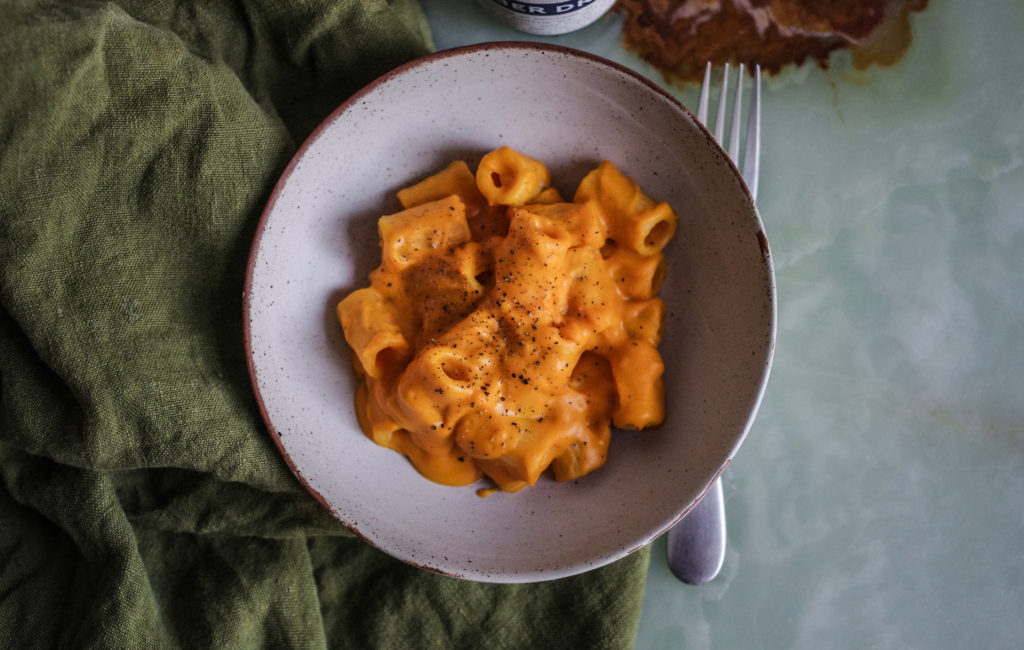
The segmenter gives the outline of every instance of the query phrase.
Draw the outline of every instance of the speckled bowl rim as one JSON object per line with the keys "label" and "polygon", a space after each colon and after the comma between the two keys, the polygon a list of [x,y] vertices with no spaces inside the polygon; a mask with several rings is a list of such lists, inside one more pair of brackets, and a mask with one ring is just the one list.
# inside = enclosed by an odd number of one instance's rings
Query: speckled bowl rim
{"label": "speckled bowl rim", "polygon": [[[764,396],[774,357],[777,327],[777,295],[774,267],[763,223],[755,202],[738,168],[707,128],[679,101],[656,83],[636,71],[609,59],[579,49],[553,44],[528,41],[495,41],[452,48],[425,55],[396,67],[367,84],[343,102],[318,124],[296,151],[276,182],[257,223],[247,263],[243,291],[243,335],[248,373],[261,418],[281,456],[301,484],[328,513],[365,542],[397,559],[418,568],[454,578],[499,583],[535,582],[568,577],[604,566],[642,549],[669,530],[692,510],[732,461],[749,432]],[[266,223],[273,210],[282,189],[307,151],[338,118],[379,86],[403,75],[413,69],[449,58],[478,53],[516,50],[530,50],[578,58],[627,76],[640,83],[688,115],[723,161],[728,164],[746,195],[759,229],[757,233],[767,280],[767,298],[771,311],[769,338],[763,371],[742,431],[737,435],[724,460],[696,499],[684,507],[668,525],[645,536],[641,543],[574,565],[563,566],[556,570],[539,572],[530,576],[460,573],[455,573],[401,555],[392,550],[382,548],[356,526],[340,517],[322,494],[307,481],[287,450],[269,415],[257,381],[251,334],[251,295],[253,275]]]}

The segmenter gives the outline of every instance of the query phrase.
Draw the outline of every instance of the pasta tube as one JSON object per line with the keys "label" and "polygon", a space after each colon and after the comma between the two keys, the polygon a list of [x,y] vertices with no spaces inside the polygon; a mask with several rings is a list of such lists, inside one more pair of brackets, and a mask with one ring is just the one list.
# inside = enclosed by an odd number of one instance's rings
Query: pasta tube
{"label": "pasta tube", "polygon": [[458,196],[452,195],[445,198],[413,207],[398,213],[381,217],[378,223],[384,266],[393,271],[401,271],[431,256],[446,254],[452,248],[469,240],[470,234],[465,215],[465,205]]}
{"label": "pasta tube", "polygon": [[344,330],[346,339],[355,354],[359,364],[363,371],[372,378],[381,378],[385,373],[398,369],[403,359],[410,354],[410,345],[402,335],[395,315],[384,302],[380,294],[372,288],[364,288],[353,292],[337,305],[337,314]]}
{"label": "pasta tube", "polygon": [[655,346],[647,341],[630,341],[628,345],[618,348],[608,356],[616,389],[617,397],[613,418],[614,425],[621,428],[638,429],[659,424],[663,421],[665,416],[662,378],[664,367],[662,360]]}
{"label": "pasta tube", "polygon": [[646,256],[627,248],[610,246],[605,248],[605,262],[615,287],[619,294],[627,299],[647,300],[658,292],[666,274],[665,258],[660,252],[654,255]]}
{"label": "pasta tube", "polygon": [[626,335],[632,338],[646,341],[656,346],[661,342],[665,311],[665,303],[659,298],[655,297],[647,300],[630,301],[624,304],[622,326]]}
{"label": "pasta tube", "polygon": [[660,251],[674,235],[678,217],[666,203],[657,203],[641,191],[635,181],[623,175],[610,163],[606,161],[587,175],[581,183],[574,198],[575,202],[594,201],[599,206],[605,219],[609,235],[617,244],[644,255],[651,255]]}
{"label": "pasta tube", "polygon": [[486,154],[480,162],[476,174],[477,185],[481,193],[493,204],[508,205],[520,205],[531,201],[550,185],[550,173],[543,163],[521,153],[513,150],[506,146]]}
{"label": "pasta tube", "polygon": [[475,177],[465,162],[460,160],[451,163],[443,170],[397,192],[397,196],[403,208],[407,209],[454,195],[458,196],[466,206],[467,215],[475,215],[487,202],[477,187]]}

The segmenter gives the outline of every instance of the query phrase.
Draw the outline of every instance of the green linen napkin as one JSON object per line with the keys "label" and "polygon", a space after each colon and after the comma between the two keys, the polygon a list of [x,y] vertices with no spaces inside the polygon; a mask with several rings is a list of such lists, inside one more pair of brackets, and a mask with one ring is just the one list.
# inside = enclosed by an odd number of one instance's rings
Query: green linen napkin
{"label": "green linen napkin", "polygon": [[166,0],[147,2],[1,2],[0,12],[0,647],[257,647],[448,648],[631,647],[635,636],[647,562],[645,551],[582,576],[532,585],[482,585],[439,576],[396,562],[348,533],[301,488],[276,451],[260,419],[247,375],[242,338],[241,294],[248,250],[263,203],[299,142],[344,98],[384,71],[430,50],[430,35],[415,0],[238,1]]}

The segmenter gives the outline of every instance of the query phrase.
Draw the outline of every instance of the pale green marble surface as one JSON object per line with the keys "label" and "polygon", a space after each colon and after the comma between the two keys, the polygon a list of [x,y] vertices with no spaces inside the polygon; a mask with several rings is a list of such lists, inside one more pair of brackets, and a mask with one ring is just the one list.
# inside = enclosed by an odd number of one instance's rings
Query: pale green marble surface
{"label": "pale green marble surface", "polygon": [[[724,477],[728,524],[727,556],[721,576],[702,588],[675,582],[664,565],[664,540],[655,541],[637,648],[1024,648],[1024,208],[1024,82],[1024,4],[1016,0],[976,3],[965,0],[932,0],[930,9],[913,17],[914,44],[897,66],[852,73],[844,57],[835,57],[831,71],[791,69],[765,83],[760,206],[776,264],[779,324],[774,369],[754,428]],[[562,37],[534,38],[499,26],[469,0],[422,0],[439,49],[489,40],[541,40],[583,49],[626,64],[659,81],[660,76],[621,49],[619,20],[611,16],[580,32]],[[695,106],[696,89],[675,93],[687,106]]]}

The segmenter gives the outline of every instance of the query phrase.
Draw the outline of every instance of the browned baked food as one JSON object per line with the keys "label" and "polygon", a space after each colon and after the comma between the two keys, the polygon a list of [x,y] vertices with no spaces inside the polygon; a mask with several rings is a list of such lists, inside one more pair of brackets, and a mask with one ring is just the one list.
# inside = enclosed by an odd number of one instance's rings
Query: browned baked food
{"label": "browned baked food", "polygon": [[706,62],[760,64],[765,72],[776,72],[789,63],[800,64],[810,59],[825,67],[832,52],[843,47],[855,50],[855,62],[862,68],[871,63],[891,63],[900,57],[910,42],[909,12],[924,10],[929,0],[619,0],[616,8],[626,14],[623,37],[626,47],[671,77],[686,80],[700,80]]}

